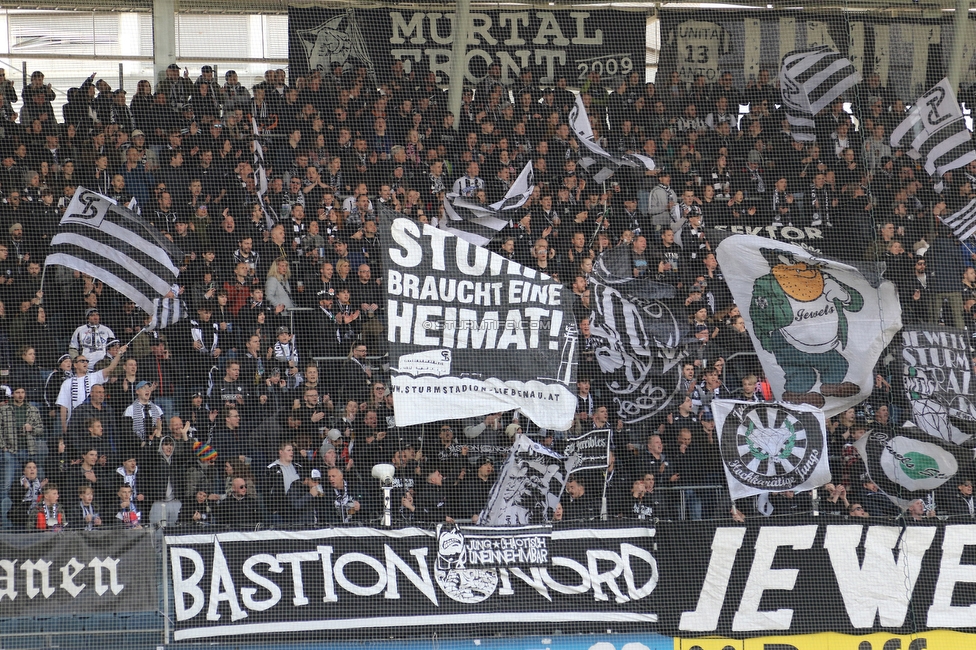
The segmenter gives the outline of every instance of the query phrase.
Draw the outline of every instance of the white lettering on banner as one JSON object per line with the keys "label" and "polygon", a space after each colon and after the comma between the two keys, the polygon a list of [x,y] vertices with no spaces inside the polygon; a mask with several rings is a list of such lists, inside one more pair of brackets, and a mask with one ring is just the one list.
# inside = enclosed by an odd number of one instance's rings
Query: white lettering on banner
{"label": "white lettering on banner", "polygon": [[[600,52],[597,48],[605,44],[604,31],[599,28],[587,27],[593,13],[585,11],[554,12],[550,11],[473,13],[466,40],[468,47],[465,57],[465,78],[471,82],[479,81],[484,74],[472,69],[471,61],[479,60],[486,66],[496,63],[501,66],[500,82],[506,86],[516,83],[522,70],[530,65],[543,67],[539,81],[550,83],[555,81],[557,65],[567,65],[567,48],[573,46],[589,49],[579,51],[577,59],[568,63],[580,70],[579,79],[585,79],[591,70],[607,77],[626,75],[634,70],[634,52]],[[443,83],[451,75],[452,53],[450,47],[430,47],[431,45],[450,46],[455,38],[455,14],[435,12],[408,12],[392,11],[390,15],[390,56],[404,62],[404,69],[409,75],[415,63],[426,62],[426,67],[435,74],[438,83]]]}
{"label": "white lettering on banner", "polygon": [[[924,556],[929,550],[937,532],[935,527],[866,526],[863,561],[858,560],[858,552],[865,527],[848,525],[825,526],[823,546],[829,557],[831,572],[836,581],[852,628],[874,629],[876,614],[882,627],[897,628],[905,624]],[[771,569],[778,548],[784,546],[799,550],[811,550],[817,533],[817,525],[762,528],[759,532],[748,578],[732,623],[732,631],[755,632],[790,629],[794,610],[759,611],[758,606],[766,590],[793,591],[799,569]],[[976,566],[962,562],[964,550],[976,544],[976,525],[946,525],[941,551],[941,564],[925,626],[929,628],[971,627],[976,617],[976,604],[952,605],[957,584],[976,584]],[[681,612],[679,630],[691,632],[713,632],[719,629],[719,618],[725,604],[735,559],[743,543],[746,530],[741,528],[717,528],[711,546],[711,556],[695,611]]]}
{"label": "white lettering on banner", "polygon": [[281,590],[275,582],[263,576],[254,570],[256,564],[267,564],[271,572],[280,573],[284,570],[274,555],[258,554],[248,558],[242,565],[242,571],[245,577],[269,592],[270,597],[265,600],[259,600],[255,599],[258,590],[252,587],[241,588],[242,601],[248,609],[254,611],[264,611],[274,606],[280,601],[282,594]]}
{"label": "white lettering on banner", "polygon": [[958,525],[946,527],[942,545],[942,554],[938,580],[934,593],[932,603],[928,611],[927,626],[952,628],[971,627],[976,619],[976,603],[965,606],[952,605],[953,594],[958,583],[976,584],[976,565],[962,562],[963,553],[966,547],[976,545],[976,525]]}
{"label": "white lettering on banner", "polygon": [[[220,603],[227,602],[233,622],[245,618],[248,611],[261,612],[279,604],[288,579],[282,565],[290,565],[293,596],[291,604],[296,607],[308,606],[311,601],[304,585],[303,565],[320,561],[325,579],[323,602],[333,603],[349,595],[368,598],[382,594],[385,599],[401,599],[402,577],[436,607],[439,603],[426,546],[409,550],[412,561],[406,559],[385,543],[382,560],[360,552],[348,552],[333,558],[334,546],[318,545],[315,550],[272,555],[261,552],[247,557],[240,566],[247,585],[235,585],[221,542],[214,537],[209,593],[205,594],[200,584],[206,576],[206,563],[200,553],[191,548],[168,542],[177,622],[191,620],[207,608],[206,620],[220,620]],[[543,597],[551,601],[550,590],[563,594],[584,594],[591,591],[595,601],[607,601],[611,592],[618,604],[649,597],[659,582],[658,562],[649,551],[629,543],[620,543],[620,553],[604,549],[586,551],[587,566],[566,557],[552,557],[550,566],[566,569],[580,578],[578,584],[565,584],[557,581],[545,567],[531,567],[531,577],[517,567],[499,570],[503,575],[503,587],[498,596],[514,595],[511,585],[511,575],[523,581]],[[255,570],[256,565],[267,565],[271,574],[282,575],[280,580]],[[369,585],[352,582],[349,575],[356,575],[360,583],[365,579]],[[648,576],[643,584],[637,584],[636,575]],[[259,589],[268,593],[268,598],[257,598]]]}
{"label": "white lettering on banner", "polygon": [[[850,621],[855,628],[872,628],[877,614],[883,627],[898,627],[905,618],[924,555],[933,541],[936,531],[935,527],[918,527],[903,529],[892,527],[869,527],[864,545],[864,562],[859,562],[857,552],[863,530],[856,526],[832,526],[827,528],[824,545],[828,552]],[[893,558],[897,551],[897,563]]]}
{"label": "white lettering on banner", "polygon": [[[388,43],[397,45],[406,43],[408,38],[410,43],[420,45],[428,43],[424,33],[425,22],[433,40],[440,44],[453,44],[455,14],[413,12],[407,19],[401,11],[390,12],[392,33]],[[603,45],[603,31],[598,29],[588,36],[585,23],[591,14],[587,12],[569,12],[569,16],[574,19],[575,33],[571,39],[566,38],[553,12],[534,12],[538,27],[531,41],[537,45]],[[468,45],[498,45],[498,38],[491,33],[494,26],[491,16],[483,13],[471,13],[472,25],[467,38]],[[526,41],[519,32],[519,26],[528,27],[530,23],[530,12],[508,13],[499,13],[498,29],[508,31],[508,37],[503,40],[505,45],[524,45]],[[450,31],[446,36],[441,34],[436,22],[442,18],[450,22]]]}
{"label": "white lettering on banner", "polygon": [[[15,600],[22,592],[29,600],[39,596],[48,599],[55,595],[59,588],[65,591],[73,598],[77,598],[89,585],[82,573],[87,569],[91,569],[91,574],[87,578],[93,582],[93,589],[99,597],[109,593],[117,596],[125,587],[119,582],[118,569],[120,560],[112,557],[93,558],[87,565],[72,557],[54,571],[52,561],[41,558],[21,561],[19,569],[23,576],[23,592],[17,591],[17,583],[16,560],[0,560],[0,602],[5,598]],[[61,573],[61,582],[56,586],[51,585],[52,575],[56,576]]]}
{"label": "white lettering on banner", "polygon": [[[561,285],[483,248],[477,247],[428,225],[422,227],[406,218],[397,218],[392,222],[391,235],[397,246],[387,250],[394,267],[412,270],[428,259],[431,270],[451,272],[455,270],[474,279],[468,280],[430,275],[421,276],[393,268],[387,269],[386,284],[388,299],[387,341],[427,347],[497,350],[560,349],[563,330],[563,311],[550,307],[561,307]],[[493,309],[482,314],[475,310],[414,304],[415,301],[468,305]],[[497,308],[518,306],[507,310],[503,321]]]}
{"label": "white lettering on banner", "polygon": [[760,611],[759,607],[763,594],[767,590],[793,590],[799,571],[796,569],[773,569],[772,565],[777,549],[781,546],[788,546],[796,550],[811,549],[817,532],[817,525],[780,528],[762,528],[756,541],[755,554],[750,572],[739,607],[733,619],[732,631],[789,630],[794,610],[785,608],[772,611]]}
{"label": "white lettering on banner", "polygon": [[[172,547],[170,552],[175,608],[178,621],[190,619],[198,615],[205,605],[206,598],[199,584],[204,575],[205,569],[204,560],[198,552],[190,548]],[[183,560],[189,560],[193,566],[193,570],[189,577],[184,577]],[[186,600],[188,596],[191,604],[187,607]]]}
{"label": "white lettering on banner", "polygon": [[736,555],[743,543],[746,531],[744,528],[716,528],[711,547],[711,556],[695,612],[682,612],[678,629],[685,631],[712,631],[717,629],[719,618],[726,595]]}

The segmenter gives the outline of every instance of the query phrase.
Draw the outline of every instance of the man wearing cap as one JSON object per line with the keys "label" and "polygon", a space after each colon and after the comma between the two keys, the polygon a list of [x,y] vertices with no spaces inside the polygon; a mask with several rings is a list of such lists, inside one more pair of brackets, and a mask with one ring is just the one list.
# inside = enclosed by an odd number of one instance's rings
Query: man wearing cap
{"label": "man wearing cap", "polygon": [[121,433],[125,444],[130,444],[140,447],[152,447],[162,434],[163,420],[163,410],[150,400],[155,385],[143,380],[138,382],[135,387],[137,397],[126,409],[123,414],[125,424]]}
{"label": "man wearing cap", "polygon": [[940,509],[955,519],[960,519],[966,517],[970,519],[976,518],[976,500],[973,493],[973,480],[967,476],[963,476],[957,480],[956,492],[946,499],[945,507]]}
{"label": "man wearing cap", "polygon": [[121,346],[121,342],[117,338],[113,338],[106,343],[105,356],[93,366],[95,370],[101,370],[109,366],[115,357],[119,356],[119,350]]}
{"label": "man wearing cap", "polygon": [[134,129],[131,134],[130,146],[125,152],[127,158],[129,150],[135,150],[139,155],[143,168],[149,172],[153,172],[161,166],[156,151],[147,147],[147,135],[140,129]]}

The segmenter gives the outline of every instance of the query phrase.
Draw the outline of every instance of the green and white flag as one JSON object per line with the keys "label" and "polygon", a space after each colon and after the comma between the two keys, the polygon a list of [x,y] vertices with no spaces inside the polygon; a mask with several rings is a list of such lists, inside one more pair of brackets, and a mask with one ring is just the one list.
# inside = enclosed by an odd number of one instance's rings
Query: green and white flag
{"label": "green and white flag", "polygon": [[805,404],[760,403],[729,400],[713,400],[711,408],[714,415],[722,460],[731,498],[735,499],[784,491],[804,492],[823,485],[830,481],[825,420],[823,411]]}
{"label": "green and white flag", "polygon": [[878,430],[871,430],[853,443],[860,455],[871,481],[890,499],[901,508],[907,508],[913,499],[923,498],[929,493],[939,488],[954,476],[960,468],[957,454],[973,454],[960,447],[950,449],[930,439],[915,426],[907,425],[893,434]]}
{"label": "green and white flag", "polygon": [[798,246],[753,235],[734,235],[723,240],[717,247],[717,257],[735,301],[744,318],[758,357],[777,400],[793,403],[805,403],[822,409],[829,418],[870,397],[874,386],[874,367],[880,355],[901,328],[901,309],[894,285],[884,280],[876,288],[853,266],[815,254]]}

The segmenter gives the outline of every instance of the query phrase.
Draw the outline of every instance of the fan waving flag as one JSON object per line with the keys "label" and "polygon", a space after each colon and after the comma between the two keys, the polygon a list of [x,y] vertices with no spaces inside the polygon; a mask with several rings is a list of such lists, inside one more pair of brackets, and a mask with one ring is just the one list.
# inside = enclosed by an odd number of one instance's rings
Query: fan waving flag
{"label": "fan waving flag", "polygon": [[976,198],[961,209],[949,216],[942,219],[944,224],[952,229],[953,233],[961,242],[970,239],[976,232]]}
{"label": "fan waving flag", "polygon": [[449,219],[443,228],[463,240],[478,246],[486,246],[498,232],[509,225],[512,213],[524,205],[532,195],[535,189],[532,164],[528,162],[505,196],[498,202],[488,205],[482,205],[453,193],[446,194],[444,200],[445,213]]}
{"label": "fan waving flag", "polygon": [[95,277],[130,299],[146,313],[154,314],[156,309],[155,299],[170,295],[179,275],[178,261],[182,261],[183,253],[159,231],[132,211],[109,198],[79,186],[59,226],[59,230],[51,242],[51,253],[46,257],[45,265],[60,265]]}
{"label": "fan waving flag", "polygon": [[264,164],[264,154],[263,147],[260,141],[260,130],[256,120],[252,116],[252,126],[254,138],[253,142],[254,146],[254,171],[257,197],[263,213],[265,216],[266,226],[268,230],[274,227],[276,220],[276,214],[265,205],[264,196],[268,189],[268,182],[266,170]]}
{"label": "fan waving flag", "polygon": [[825,46],[809,50],[791,52],[784,57],[779,76],[783,103],[793,138],[799,141],[815,141],[814,115],[837,99],[846,91],[861,81],[861,75],[846,57]]}
{"label": "fan waving flag", "polygon": [[892,433],[874,429],[853,443],[863,461],[867,476],[892,502],[904,509],[915,499],[924,498],[932,491],[941,487],[957,473],[962,461],[964,467],[972,462],[972,452],[957,446],[942,445],[927,437],[910,423]]}
{"label": "fan waving flag", "polygon": [[158,298],[154,300],[155,308],[151,322],[144,330],[151,331],[164,328],[174,324],[186,316],[186,310],[181,300],[177,298]]}
{"label": "fan waving flag", "polygon": [[510,454],[489,494],[489,499],[478,519],[478,524],[482,526],[512,526],[547,523],[551,520],[557,506],[566,481],[564,466],[564,457],[520,434],[513,444]]}
{"label": "fan waving flag", "polygon": [[603,183],[608,179],[622,166],[637,168],[642,166],[648,170],[655,170],[655,163],[652,158],[638,154],[612,155],[597,143],[581,96],[577,95],[576,103],[569,113],[569,124],[578,141],[588,150],[588,154],[583,154],[580,159],[580,163],[592,176],[595,183]]}
{"label": "fan waving flag", "polygon": [[909,156],[915,159],[924,159],[924,167],[930,176],[940,176],[947,171],[964,166],[976,159],[976,151],[973,147],[971,133],[966,125],[963,113],[951,84],[945,78],[918,99],[906,118],[891,134],[890,141],[892,149],[906,150]]}

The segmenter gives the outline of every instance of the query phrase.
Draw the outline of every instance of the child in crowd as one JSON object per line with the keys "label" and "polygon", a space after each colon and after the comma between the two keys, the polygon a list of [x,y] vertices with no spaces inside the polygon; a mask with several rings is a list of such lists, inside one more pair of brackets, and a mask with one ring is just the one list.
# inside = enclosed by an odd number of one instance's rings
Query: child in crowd
{"label": "child in crowd", "polygon": [[94,491],[91,485],[83,485],[78,488],[80,516],[80,521],[84,522],[84,529],[89,531],[94,530],[102,525],[102,521],[97,507],[94,503]]}
{"label": "child in crowd", "polygon": [[28,518],[28,528],[45,531],[60,532],[68,525],[67,519],[59,502],[59,491],[57,485],[48,482],[42,489],[42,498],[40,502]]}
{"label": "child in crowd", "polygon": [[122,528],[131,529],[136,529],[141,528],[141,514],[137,509],[133,499],[132,488],[126,483],[122,483],[118,489],[117,494],[119,501],[119,507],[116,516],[117,521]]}

